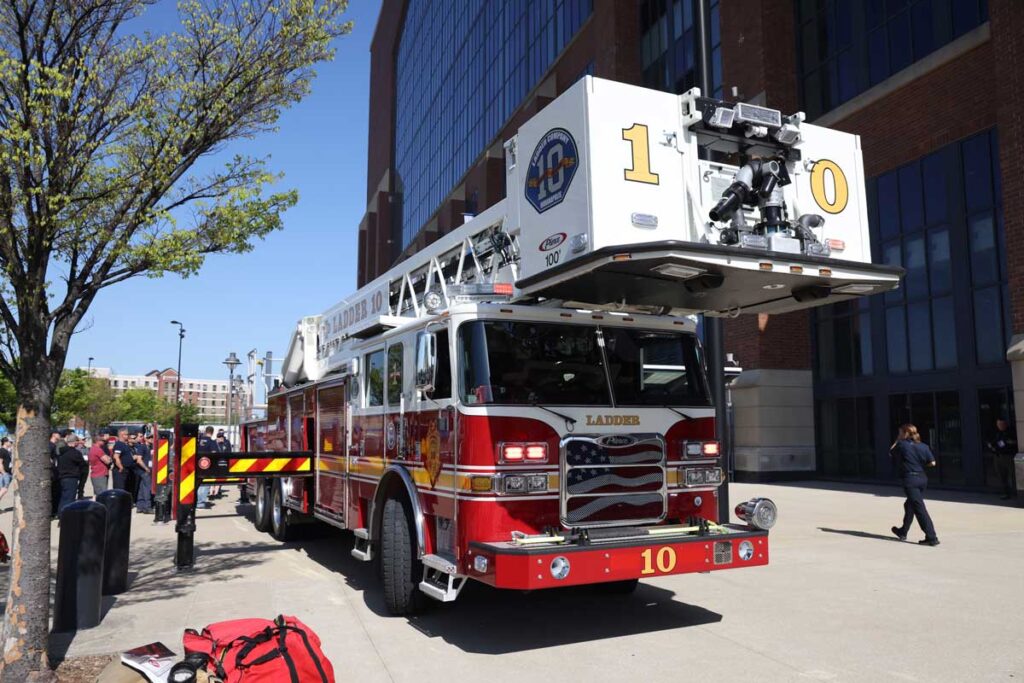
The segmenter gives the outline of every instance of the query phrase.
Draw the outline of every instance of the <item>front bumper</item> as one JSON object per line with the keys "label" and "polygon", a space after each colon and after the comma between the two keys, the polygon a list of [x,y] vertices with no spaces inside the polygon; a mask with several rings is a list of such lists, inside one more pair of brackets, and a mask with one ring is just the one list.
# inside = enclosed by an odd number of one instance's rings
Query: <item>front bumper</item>
{"label": "front bumper", "polygon": [[[468,577],[499,588],[527,590],[648,578],[660,576],[767,565],[769,558],[768,532],[732,524],[713,527],[709,533],[703,535],[689,527],[650,527],[632,536],[584,543],[561,541],[524,544],[515,542],[470,542]],[[741,558],[740,545],[747,540],[753,548],[748,560]],[[564,571],[566,559],[569,571],[561,578],[554,578],[553,563]]]}

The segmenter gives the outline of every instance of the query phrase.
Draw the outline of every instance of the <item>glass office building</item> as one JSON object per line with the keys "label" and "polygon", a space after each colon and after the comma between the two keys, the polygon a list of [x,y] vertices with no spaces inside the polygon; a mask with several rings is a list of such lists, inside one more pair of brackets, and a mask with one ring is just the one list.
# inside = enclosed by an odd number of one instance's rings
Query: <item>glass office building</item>
{"label": "glass office building", "polygon": [[[868,480],[891,477],[888,449],[900,424],[913,421],[936,453],[938,466],[930,475],[933,483],[954,487],[996,486],[991,454],[983,447],[998,415],[1013,419],[1011,375],[1005,356],[1011,335],[1008,281],[997,131],[993,128],[953,141],[872,178],[868,181],[870,226],[875,261],[904,267],[907,274],[900,290],[815,310],[813,328],[818,470],[822,476]],[[798,2],[797,10],[801,96],[810,119],[825,114],[988,21],[986,0],[855,2],[848,0]]]}
{"label": "glass office building", "polygon": [[394,159],[400,205],[401,247],[403,251],[411,242],[537,84],[592,12],[592,0],[422,0],[408,4],[396,60]]}

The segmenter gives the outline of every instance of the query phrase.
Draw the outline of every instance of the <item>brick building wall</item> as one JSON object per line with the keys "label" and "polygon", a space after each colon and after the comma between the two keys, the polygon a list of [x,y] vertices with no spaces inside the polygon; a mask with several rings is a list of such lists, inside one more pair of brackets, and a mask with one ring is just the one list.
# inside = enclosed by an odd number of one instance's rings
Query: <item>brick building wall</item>
{"label": "brick building wall", "polygon": [[[1004,226],[1006,235],[1012,334],[1024,334],[1024,173],[1021,168],[1021,161],[1024,157],[1024,112],[1020,111],[1024,103],[1024,3],[1017,0],[990,0],[990,22],[992,29],[992,50],[995,68],[987,70],[994,78],[994,83],[995,105],[1000,147]],[[1018,415],[1024,413],[1019,407]]]}

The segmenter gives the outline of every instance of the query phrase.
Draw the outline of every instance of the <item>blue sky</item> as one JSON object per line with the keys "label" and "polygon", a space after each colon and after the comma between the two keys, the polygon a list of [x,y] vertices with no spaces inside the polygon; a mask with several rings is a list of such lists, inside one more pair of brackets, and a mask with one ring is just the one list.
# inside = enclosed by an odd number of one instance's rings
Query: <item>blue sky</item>
{"label": "blue sky", "polygon": [[[353,0],[345,16],[356,23],[351,34],[338,40],[335,61],[320,66],[311,96],[282,115],[278,132],[227,148],[220,153],[226,159],[237,152],[270,157],[269,168],[286,174],[280,188],[297,188],[300,202],[284,215],[284,230],[274,233],[248,254],[210,257],[199,274],[191,278],[134,279],[101,291],[71,344],[67,367],[86,366],[91,355],[95,367],[110,367],[123,374],[141,374],[155,368],[174,367],[177,361],[177,328],[168,323],[174,318],[183,322],[186,329],[181,371],[186,377],[225,378],[227,370],[221,361],[233,350],[242,358],[252,348],[282,356],[295,323],[301,316],[319,313],[355,290],[357,232],[365,207],[368,116],[369,48],[381,0]],[[137,20],[139,27],[167,31],[178,25],[174,0],[161,0]]]}

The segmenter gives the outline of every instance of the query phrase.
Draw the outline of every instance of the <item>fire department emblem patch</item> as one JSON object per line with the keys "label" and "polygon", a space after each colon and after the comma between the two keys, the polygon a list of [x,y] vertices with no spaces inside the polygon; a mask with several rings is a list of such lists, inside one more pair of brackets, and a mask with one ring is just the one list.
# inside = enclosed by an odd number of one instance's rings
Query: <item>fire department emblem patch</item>
{"label": "fire department emblem patch", "polygon": [[431,423],[428,433],[425,438],[422,449],[425,467],[429,477],[431,488],[435,488],[441,470],[440,447],[440,437],[435,423]]}
{"label": "fire department emblem patch", "polygon": [[546,133],[539,141],[531,157],[527,173],[525,192],[526,198],[539,214],[559,204],[564,200],[577,169],[579,160],[576,143],[571,134],[563,128],[554,128]]}

